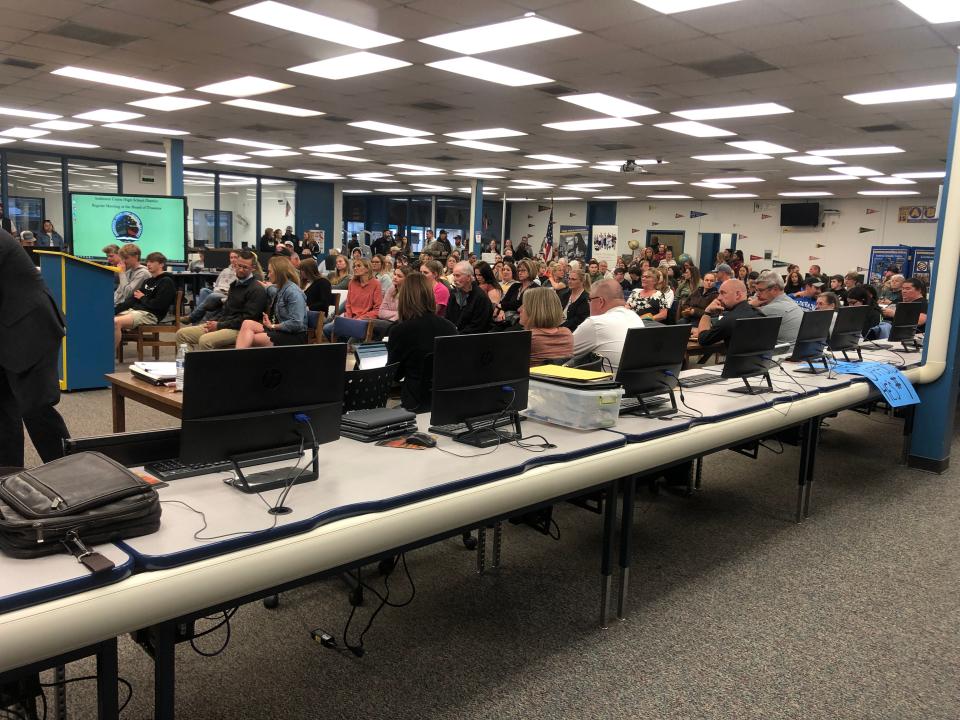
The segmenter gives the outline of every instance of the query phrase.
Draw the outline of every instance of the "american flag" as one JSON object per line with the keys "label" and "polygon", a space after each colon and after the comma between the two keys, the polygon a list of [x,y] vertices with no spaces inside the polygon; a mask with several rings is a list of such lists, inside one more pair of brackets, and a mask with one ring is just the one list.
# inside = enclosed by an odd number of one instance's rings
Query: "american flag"
{"label": "american flag", "polygon": [[551,207],[543,248],[544,260],[548,262],[550,261],[554,253],[553,221],[553,208]]}

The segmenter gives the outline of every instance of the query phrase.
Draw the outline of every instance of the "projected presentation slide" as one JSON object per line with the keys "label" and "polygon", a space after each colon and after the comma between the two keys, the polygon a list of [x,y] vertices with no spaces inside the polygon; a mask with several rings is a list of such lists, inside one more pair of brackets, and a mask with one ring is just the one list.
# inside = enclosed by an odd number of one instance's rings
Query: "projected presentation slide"
{"label": "projected presentation slide", "polygon": [[152,252],[162,252],[170,262],[184,262],[186,255],[185,199],[181,197],[153,196],[105,195],[73,193],[71,197],[73,253],[80,257],[92,258],[103,257],[102,248],[111,242],[120,245],[133,242],[139,246],[143,257]]}

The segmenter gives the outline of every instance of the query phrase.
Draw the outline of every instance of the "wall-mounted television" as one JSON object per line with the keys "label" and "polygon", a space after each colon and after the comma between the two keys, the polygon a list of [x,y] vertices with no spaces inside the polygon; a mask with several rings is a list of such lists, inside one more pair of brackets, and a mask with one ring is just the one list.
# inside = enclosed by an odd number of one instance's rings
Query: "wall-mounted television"
{"label": "wall-mounted television", "polygon": [[783,203],[780,207],[780,225],[794,227],[814,227],[820,224],[820,202],[807,202],[805,203]]}
{"label": "wall-mounted television", "polygon": [[186,201],[185,197],[80,193],[71,193],[72,248],[75,255],[86,258],[102,258],[102,248],[108,244],[136,243],[140,247],[143,259],[151,252],[162,252],[169,262],[184,262],[186,258]]}

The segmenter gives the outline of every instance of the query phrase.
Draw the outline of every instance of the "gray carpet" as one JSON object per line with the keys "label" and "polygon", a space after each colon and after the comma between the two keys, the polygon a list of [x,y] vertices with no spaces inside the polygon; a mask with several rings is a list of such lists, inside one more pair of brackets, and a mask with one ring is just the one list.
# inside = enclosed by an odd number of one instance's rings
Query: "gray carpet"
{"label": "gray carpet", "polygon": [[[483,576],[474,573],[475,556],[454,539],[408,554],[418,594],[409,608],[383,610],[366,637],[367,655],[360,660],[322,647],[311,640],[308,630],[320,626],[340,636],[349,609],[342,584],[332,581],[287,593],[276,611],[254,603],[237,611],[227,651],[215,658],[201,658],[187,645],[178,647],[178,715],[183,718],[410,718],[440,720],[459,718],[816,718],[954,720],[960,716],[960,552],[960,488],[956,470],[939,478],[898,467],[901,423],[882,416],[863,417],[848,411],[823,430],[810,520],[793,525],[798,449],[788,446],[781,456],[763,449],[759,462],[728,452],[707,457],[703,490],[692,498],[638,491],[631,611],[628,621],[597,629],[600,524],[598,516],[568,505],[558,508],[559,542],[525,527],[505,526],[503,569]],[[153,691],[152,666],[145,654],[125,637],[120,647],[121,673],[135,688],[124,718],[150,718]],[[61,407],[74,435],[110,432],[109,400],[105,390],[65,396]],[[70,688],[71,717],[94,718],[93,683],[79,683]],[[169,426],[168,416],[128,403],[128,429]],[[374,606],[370,597],[353,622],[353,642]],[[392,578],[396,601],[408,597],[408,584],[399,572]],[[197,641],[202,650],[215,650],[225,637],[219,632]],[[71,677],[90,673],[94,664],[82,661],[67,668]],[[363,467],[361,454],[347,460]]]}

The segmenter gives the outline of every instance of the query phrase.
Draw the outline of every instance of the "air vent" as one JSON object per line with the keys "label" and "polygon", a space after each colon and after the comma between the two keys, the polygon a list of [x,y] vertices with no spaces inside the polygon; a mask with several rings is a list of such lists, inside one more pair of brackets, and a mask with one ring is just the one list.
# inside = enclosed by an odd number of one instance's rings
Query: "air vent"
{"label": "air vent", "polygon": [[331,122],[340,123],[348,123],[353,121],[353,119],[345,117],[332,115],[323,115],[320,119]]}
{"label": "air vent", "polygon": [[434,112],[441,112],[450,111],[456,109],[456,107],[442,102],[425,100],[408,104],[408,107]]}
{"label": "air vent", "polygon": [[542,87],[538,87],[537,90],[553,96],[559,96],[576,93],[577,91],[573,88],[557,84],[553,85],[549,85]]}
{"label": "air vent", "polygon": [[163,142],[162,141],[154,140],[142,140],[141,143],[143,144],[152,145],[163,146]]}
{"label": "air vent", "polygon": [[741,54],[697,63],[684,64],[683,66],[716,78],[730,77],[754,73],[776,70],[779,68],[749,54]]}
{"label": "air vent", "polygon": [[451,162],[460,160],[460,158],[452,156],[446,155],[439,156],[435,156],[427,159],[440,162]]}
{"label": "air vent", "polygon": [[607,144],[596,144],[595,147],[604,150],[614,151],[619,150],[631,150],[635,147],[630,145],[625,144],[613,143],[609,143]]}
{"label": "air vent", "polygon": [[859,129],[865,132],[872,133],[893,132],[904,131],[907,127],[891,123],[886,124],[881,124],[865,126],[861,126]]}
{"label": "air vent", "polygon": [[41,67],[42,63],[35,62],[16,58],[4,58],[0,63],[0,64],[28,69],[36,69]]}
{"label": "air vent", "polygon": [[65,22],[60,25],[48,31],[48,34],[110,47],[120,47],[143,38],[137,36],[114,32],[97,28],[85,26],[70,22]]}

